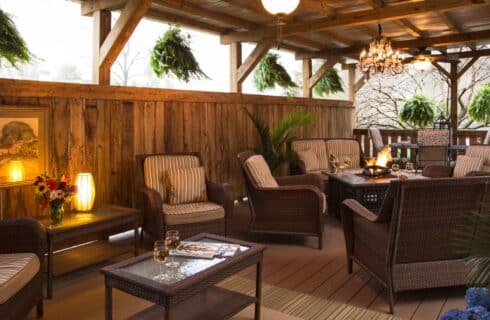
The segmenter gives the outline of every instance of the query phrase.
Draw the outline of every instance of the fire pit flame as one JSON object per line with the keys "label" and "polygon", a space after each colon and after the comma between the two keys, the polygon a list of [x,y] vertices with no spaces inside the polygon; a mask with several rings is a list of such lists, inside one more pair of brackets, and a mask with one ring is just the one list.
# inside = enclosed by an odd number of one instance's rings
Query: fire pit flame
{"label": "fire pit flame", "polygon": [[383,176],[389,174],[388,168],[388,164],[392,161],[391,153],[391,149],[388,147],[386,147],[379,152],[378,151],[377,157],[366,161],[366,165],[364,170],[364,174],[368,176],[374,177]]}

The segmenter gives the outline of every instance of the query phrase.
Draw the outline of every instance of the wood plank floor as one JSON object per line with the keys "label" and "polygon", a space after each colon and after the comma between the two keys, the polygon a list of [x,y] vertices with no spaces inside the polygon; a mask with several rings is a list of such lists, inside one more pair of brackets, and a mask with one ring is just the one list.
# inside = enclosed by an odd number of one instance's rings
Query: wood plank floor
{"label": "wood plank floor", "polygon": [[[352,275],[347,273],[343,233],[339,221],[332,218],[327,219],[325,227],[324,247],[322,251],[316,249],[317,243],[315,238],[272,236],[251,238],[246,232],[250,214],[246,204],[239,204],[235,211],[233,219],[233,236],[239,238],[260,242],[268,245],[265,255],[263,276],[265,282],[277,286],[329,299],[340,302],[387,313],[389,308],[383,288],[370,276],[366,272],[355,267]],[[464,307],[464,287],[412,291],[398,294],[395,309],[395,315],[405,319],[422,320],[436,320],[448,309]],[[254,277],[254,269],[246,269],[241,274],[250,278]]]}

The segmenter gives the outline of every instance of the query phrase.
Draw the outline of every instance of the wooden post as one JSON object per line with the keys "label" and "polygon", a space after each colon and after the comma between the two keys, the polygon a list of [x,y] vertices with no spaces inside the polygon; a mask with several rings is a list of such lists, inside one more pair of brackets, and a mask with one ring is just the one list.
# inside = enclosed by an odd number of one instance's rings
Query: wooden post
{"label": "wooden post", "polygon": [[240,42],[235,42],[230,44],[230,91],[236,93],[242,93],[242,83],[238,81],[238,70],[242,63],[242,46]]}
{"label": "wooden post", "polygon": [[110,67],[104,66],[99,66],[99,61],[100,49],[111,29],[111,11],[107,10],[98,10],[93,13],[94,30],[93,41],[93,66],[92,64],[93,74],[92,79],[94,83],[99,84],[110,85]]}
{"label": "wooden post", "polygon": [[349,64],[348,67],[348,100],[353,102],[354,103],[355,102],[356,84],[356,65],[354,64]]}
{"label": "wooden post", "polygon": [[458,65],[459,61],[451,61],[450,64],[450,70],[449,74],[450,82],[450,114],[452,137],[452,143],[457,144],[458,117]]}
{"label": "wooden post", "polygon": [[310,59],[303,59],[303,73],[302,71],[303,79],[303,97],[307,98],[311,98],[312,96],[312,89],[309,85],[309,81],[312,75],[312,60]]}

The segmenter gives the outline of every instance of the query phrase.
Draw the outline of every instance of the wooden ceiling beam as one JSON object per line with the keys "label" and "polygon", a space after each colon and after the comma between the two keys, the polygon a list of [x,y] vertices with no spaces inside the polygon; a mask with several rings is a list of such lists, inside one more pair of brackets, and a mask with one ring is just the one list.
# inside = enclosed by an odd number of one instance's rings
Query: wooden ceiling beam
{"label": "wooden ceiling beam", "polygon": [[[415,48],[437,46],[446,46],[456,44],[465,43],[490,39],[490,30],[464,33],[441,36],[440,37],[424,38],[402,41],[393,41],[392,44],[393,48],[401,51]],[[315,52],[298,52],[296,55],[296,59],[317,58],[322,58],[334,55],[339,56],[344,56],[352,54],[358,54],[361,50],[365,48],[365,45],[358,45],[346,48],[330,49]]]}
{"label": "wooden ceiling beam", "polygon": [[140,21],[146,13],[151,4],[151,0],[128,0],[122,11],[120,16],[101,46],[99,54],[99,67],[108,66],[112,65],[125,45],[127,41]]}
{"label": "wooden ceiling beam", "polygon": [[438,12],[438,15],[440,18],[449,29],[451,31],[455,33],[460,33],[465,31],[452,17],[449,13],[445,12]]}
{"label": "wooden ceiling beam", "polygon": [[92,16],[94,12],[102,10],[117,10],[123,8],[128,0],[87,0],[80,3],[81,11],[82,16]]}
{"label": "wooden ceiling beam", "polygon": [[[332,17],[322,18],[287,24],[282,28],[282,35],[287,36],[294,34],[312,32],[334,28],[363,25],[383,21],[388,21],[397,20],[429,12],[438,11],[446,11],[464,6],[477,5],[470,0],[445,0],[443,1],[425,1],[411,2],[394,6],[385,7],[380,10],[374,9],[336,15]],[[221,43],[226,44],[238,41],[257,41],[261,39],[271,37],[278,33],[278,26],[271,26],[259,28],[245,32],[230,32],[221,36]]]}
{"label": "wooden ceiling beam", "polygon": [[300,5],[308,9],[319,11],[327,16],[334,16],[336,13],[335,9],[330,6],[324,2],[320,0],[301,0]]}

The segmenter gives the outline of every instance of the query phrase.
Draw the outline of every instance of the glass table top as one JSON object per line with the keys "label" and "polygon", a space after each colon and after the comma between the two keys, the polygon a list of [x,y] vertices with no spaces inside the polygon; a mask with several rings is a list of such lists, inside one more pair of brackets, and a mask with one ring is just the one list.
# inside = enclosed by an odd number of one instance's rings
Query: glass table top
{"label": "glass table top", "polygon": [[[167,285],[171,285],[197,274],[222,262],[230,258],[216,257],[211,259],[197,258],[170,256],[165,263],[159,264],[150,256],[148,258],[131,265],[126,266],[120,269],[126,272]],[[210,242],[220,244],[231,244],[226,242],[220,242],[213,239],[203,238],[197,241],[200,242]],[[241,246],[235,254],[236,255],[251,249],[249,247]],[[172,261],[178,262],[178,266],[174,267],[168,266],[166,264]],[[157,279],[154,278],[159,275],[161,270],[164,277]]]}

